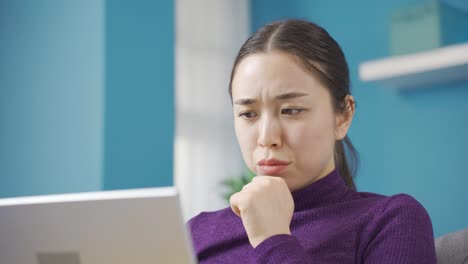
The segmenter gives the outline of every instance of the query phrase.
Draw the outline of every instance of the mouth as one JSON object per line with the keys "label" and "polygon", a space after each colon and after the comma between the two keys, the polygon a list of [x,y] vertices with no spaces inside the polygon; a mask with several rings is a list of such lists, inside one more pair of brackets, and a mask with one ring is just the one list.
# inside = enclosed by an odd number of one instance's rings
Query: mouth
{"label": "mouth", "polygon": [[259,169],[260,173],[267,175],[274,175],[282,173],[291,163],[291,162],[284,161],[275,159],[263,159],[258,162],[257,165]]}

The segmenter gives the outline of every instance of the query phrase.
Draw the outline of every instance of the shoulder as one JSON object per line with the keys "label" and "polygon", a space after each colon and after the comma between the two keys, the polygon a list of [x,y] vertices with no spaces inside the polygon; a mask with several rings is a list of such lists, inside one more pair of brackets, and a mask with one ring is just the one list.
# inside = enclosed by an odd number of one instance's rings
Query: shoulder
{"label": "shoulder", "polygon": [[386,196],[375,206],[372,219],[368,222],[366,230],[369,237],[394,237],[399,240],[403,239],[408,240],[416,240],[424,237],[429,240],[433,241],[434,239],[431,220],[425,208],[416,199],[409,195],[405,194],[398,194],[391,196]]}
{"label": "shoulder", "polygon": [[433,233],[432,224],[429,215],[423,205],[413,197],[407,194],[400,194],[388,196],[370,193],[356,193],[356,201],[359,199],[362,229],[360,233],[361,237],[361,241],[371,240],[377,238],[385,240],[393,236],[397,240],[401,238],[415,239],[419,236],[423,236],[427,239],[433,241]]}
{"label": "shoulder", "polygon": [[408,221],[421,220],[428,220],[429,216],[426,210],[421,203],[411,196],[406,194],[399,194],[397,195],[389,196],[385,198],[381,206],[380,216],[390,217],[394,217],[400,219],[404,219]]}
{"label": "shoulder", "polygon": [[370,210],[371,214],[374,218],[379,217],[386,216],[403,217],[410,216],[406,214],[409,214],[414,216],[429,217],[425,209],[416,199],[411,196],[407,194],[400,194],[389,196],[374,193],[366,192],[355,192],[350,195],[352,197],[346,197],[346,199],[349,199],[363,205],[366,210]]}
{"label": "shoulder", "polygon": [[400,194],[389,196],[365,193],[366,200],[372,201],[370,207],[372,212],[371,215],[371,219],[369,219],[368,228],[374,228],[380,231],[382,227],[396,222],[401,227],[405,226],[410,227],[415,227],[423,225],[424,228],[432,230],[432,225],[428,213],[421,203],[411,196],[407,194]]}
{"label": "shoulder", "polygon": [[435,263],[435,254],[434,239],[432,225],[430,218],[425,208],[416,199],[409,195],[405,194],[398,194],[381,199],[375,209],[372,217],[369,221],[361,234],[361,245],[360,250],[362,257],[371,263],[375,260],[382,259],[382,257],[388,258],[390,263]]}

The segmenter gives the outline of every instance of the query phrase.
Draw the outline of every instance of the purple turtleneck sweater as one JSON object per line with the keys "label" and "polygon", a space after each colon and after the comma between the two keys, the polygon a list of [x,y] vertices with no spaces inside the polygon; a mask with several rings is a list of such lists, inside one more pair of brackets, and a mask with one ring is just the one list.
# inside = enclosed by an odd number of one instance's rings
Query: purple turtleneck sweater
{"label": "purple turtleneck sweater", "polygon": [[309,263],[400,263],[418,263],[431,264],[436,262],[433,232],[430,219],[424,207],[409,195],[401,194],[388,197],[371,193],[357,192],[347,187],[338,172],[334,170],[330,174],[306,187],[292,193],[295,207],[290,229],[292,235],[275,235],[265,240],[255,248],[251,246],[241,220],[230,208],[212,212],[203,212],[189,221],[193,242],[199,263]]}

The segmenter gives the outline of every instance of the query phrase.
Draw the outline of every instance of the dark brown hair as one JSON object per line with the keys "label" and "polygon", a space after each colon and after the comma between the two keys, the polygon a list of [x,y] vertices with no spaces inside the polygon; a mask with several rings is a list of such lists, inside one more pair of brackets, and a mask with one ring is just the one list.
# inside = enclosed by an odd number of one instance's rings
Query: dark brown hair
{"label": "dark brown hair", "polygon": [[[264,26],[254,33],[242,46],[235,60],[231,75],[229,87],[229,92],[232,101],[232,82],[236,71],[239,64],[243,59],[252,54],[262,52],[267,52],[275,50],[285,52],[291,55],[309,72],[319,79],[328,90],[331,96],[335,112],[342,113],[347,110],[346,97],[351,94],[349,80],[349,69],[344,55],[339,45],[328,33],[325,29],[313,23],[302,20],[291,20],[293,19],[273,22]],[[359,160],[357,152],[348,136],[343,139],[336,142],[335,147],[334,156],[336,165],[347,186],[353,189],[356,189],[353,178],[356,174]]]}

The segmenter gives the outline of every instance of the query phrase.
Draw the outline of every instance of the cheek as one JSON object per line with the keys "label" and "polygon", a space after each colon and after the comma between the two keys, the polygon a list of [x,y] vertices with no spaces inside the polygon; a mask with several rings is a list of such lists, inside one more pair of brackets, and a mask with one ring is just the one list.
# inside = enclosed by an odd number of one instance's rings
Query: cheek
{"label": "cheek", "polygon": [[253,152],[255,148],[256,144],[255,134],[253,133],[253,129],[242,122],[235,121],[235,129],[237,140],[243,156],[245,163],[250,164],[253,157]]}
{"label": "cheek", "polygon": [[303,157],[313,158],[316,159],[321,157],[319,156],[328,156],[333,149],[334,143],[334,135],[333,128],[327,122],[326,126],[323,122],[317,122],[309,121],[291,128],[288,134],[288,141],[290,146],[294,152]]}

